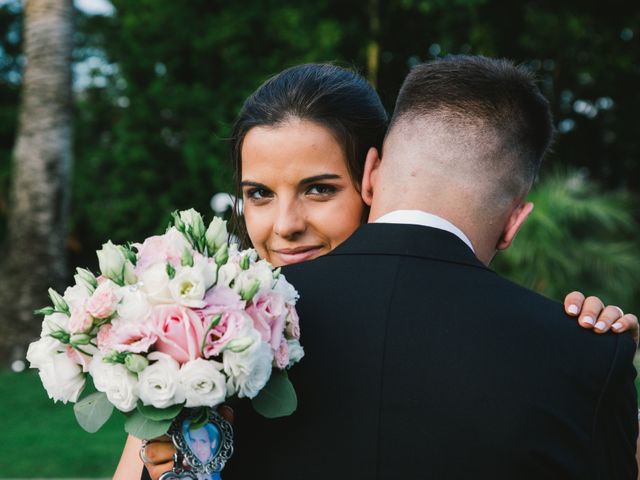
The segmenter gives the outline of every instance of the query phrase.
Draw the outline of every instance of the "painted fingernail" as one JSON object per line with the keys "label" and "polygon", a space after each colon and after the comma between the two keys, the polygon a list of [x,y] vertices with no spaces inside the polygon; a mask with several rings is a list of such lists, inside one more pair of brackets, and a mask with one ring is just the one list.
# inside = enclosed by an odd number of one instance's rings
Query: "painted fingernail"
{"label": "painted fingernail", "polygon": [[621,328],[622,328],[622,323],[618,322],[617,322],[612,325],[612,329],[617,330]]}
{"label": "painted fingernail", "polygon": [[606,326],[605,322],[600,321],[596,323],[594,327],[599,330],[603,330],[607,327]]}
{"label": "painted fingernail", "polygon": [[579,311],[579,309],[577,305],[573,305],[573,304],[568,307],[568,313],[573,314],[577,314]]}
{"label": "painted fingernail", "polygon": [[594,324],[594,320],[593,318],[589,316],[584,316],[586,317],[583,317],[582,321],[587,324],[592,325]]}

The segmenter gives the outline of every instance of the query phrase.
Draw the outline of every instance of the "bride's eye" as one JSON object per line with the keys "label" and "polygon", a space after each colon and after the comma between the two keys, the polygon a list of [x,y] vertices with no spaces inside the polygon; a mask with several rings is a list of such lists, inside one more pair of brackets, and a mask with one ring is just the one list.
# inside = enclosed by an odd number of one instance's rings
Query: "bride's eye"
{"label": "bride's eye", "polygon": [[245,190],[244,194],[247,199],[257,201],[266,199],[270,198],[273,194],[268,189],[255,187],[257,188],[250,188]]}
{"label": "bride's eye", "polygon": [[307,190],[307,194],[322,196],[326,197],[335,194],[338,190],[336,186],[327,184],[312,184]]}

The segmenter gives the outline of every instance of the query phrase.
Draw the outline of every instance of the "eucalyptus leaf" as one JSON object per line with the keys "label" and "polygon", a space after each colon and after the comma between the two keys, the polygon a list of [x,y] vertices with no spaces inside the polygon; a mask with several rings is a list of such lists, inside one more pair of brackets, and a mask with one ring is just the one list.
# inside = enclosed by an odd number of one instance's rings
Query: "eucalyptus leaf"
{"label": "eucalyptus leaf", "polygon": [[75,404],[73,408],[77,421],[83,429],[90,433],[95,433],[103,426],[110,417],[114,409],[113,405],[109,402],[105,393],[97,392],[87,396]]}
{"label": "eucalyptus leaf", "polygon": [[297,407],[297,397],[293,386],[288,377],[286,371],[274,370],[269,380],[265,386],[252,401],[252,405],[257,412],[267,418],[275,418],[287,416],[293,413]]}
{"label": "eucalyptus leaf", "polygon": [[138,403],[137,409],[142,415],[151,420],[158,421],[167,420],[171,420],[177,416],[181,411],[183,407],[183,404],[178,404],[167,408],[161,409],[154,407],[150,405],[143,405],[142,403]]}
{"label": "eucalyptus leaf", "polygon": [[165,434],[169,429],[172,422],[171,420],[159,420],[161,421],[152,420],[143,415],[140,411],[134,410],[132,414],[128,416],[124,426],[126,432],[140,439],[150,439],[158,437]]}

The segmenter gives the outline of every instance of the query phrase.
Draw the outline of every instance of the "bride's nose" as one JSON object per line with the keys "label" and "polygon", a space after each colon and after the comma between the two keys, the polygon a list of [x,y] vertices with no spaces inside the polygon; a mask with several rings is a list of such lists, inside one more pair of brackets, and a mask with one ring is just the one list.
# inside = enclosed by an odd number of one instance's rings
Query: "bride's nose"
{"label": "bride's nose", "polygon": [[293,199],[289,200],[281,200],[278,205],[278,209],[273,228],[275,234],[281,237],[290,239],[303,233],[306,228],[305,214],[304,209],[300,202]]}

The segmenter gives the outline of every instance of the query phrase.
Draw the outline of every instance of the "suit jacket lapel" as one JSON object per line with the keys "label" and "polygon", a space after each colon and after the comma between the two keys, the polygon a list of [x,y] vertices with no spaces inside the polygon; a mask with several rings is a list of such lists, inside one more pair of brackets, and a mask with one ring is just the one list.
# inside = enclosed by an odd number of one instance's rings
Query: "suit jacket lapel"
{"label": "suit jacket lapel", "polygon": [[480,262],[468,246],[454,234],[440,229],[418,225],[400,224],[371,223],[362,225],[352,236],[328,255],[393,255],[418,257],[467,265],[489,270],[485,265]]}

